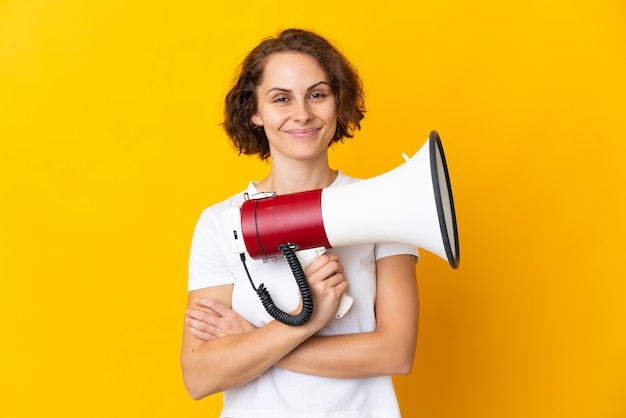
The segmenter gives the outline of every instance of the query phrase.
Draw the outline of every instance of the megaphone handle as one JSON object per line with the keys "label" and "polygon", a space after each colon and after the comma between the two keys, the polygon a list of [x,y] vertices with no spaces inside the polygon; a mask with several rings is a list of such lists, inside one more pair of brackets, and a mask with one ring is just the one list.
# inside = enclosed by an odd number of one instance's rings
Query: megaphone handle
{"label": "megaphone handle", "polygon": [[341,297],[340,300],[336,314],[336,318],[341,318],[348,312],[352,305],[354,301],[354,300],[348,293],[344,293]]}
{"label": "megaphone handle", "polygon": [[[326,248],[322,247],[315,248],[296,251],[296,255],[303,269],[303,270],[309,265],[317,258],[325,253]],[[335,318],[342,318],[349,310],[353,304],[354,300],[349,294],[345,293],[341,296]]]}

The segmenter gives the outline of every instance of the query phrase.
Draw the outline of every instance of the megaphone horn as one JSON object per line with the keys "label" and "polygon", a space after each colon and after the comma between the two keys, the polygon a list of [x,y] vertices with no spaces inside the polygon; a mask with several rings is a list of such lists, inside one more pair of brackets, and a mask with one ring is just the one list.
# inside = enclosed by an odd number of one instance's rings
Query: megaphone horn
{"label": "megaphone horn", "polygon": [[410,244],[429,251],[448,261],[451,267],[456,269],[459,265],[459,250],[457,225],[450,180],[442,144],[438,132],[432,131],[426,144],[410,159],[396,169],[376,177],[342,187],[324,189],[322,196],[322,210],[324,226],[330,245],[335,247],[368,242],[385,242]]}

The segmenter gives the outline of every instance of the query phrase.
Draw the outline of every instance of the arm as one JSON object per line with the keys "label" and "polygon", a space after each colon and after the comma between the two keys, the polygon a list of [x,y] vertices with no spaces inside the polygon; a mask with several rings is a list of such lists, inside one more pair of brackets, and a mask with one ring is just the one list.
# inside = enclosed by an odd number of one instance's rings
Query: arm
{"label": "arm", "polygon": [[[260,375],[320,329],[334,316],[340,296],[347,290],[347,283],[339,269],[341,265],[335,261],[325,263],[309,280],[316,308],[309,322],[302,327],[291,327],[274,320],[258,330],[245,322],[234,321],[242,328],[232,334],[234,327],[226,331],[222,325],[221,331],[212,330],[215,336],[226,335],[219,338],[202,339],[194,335],[190,326],[184,326],[181,356],[181,363],[184,381],[188,391],[194,399],[199,399],[214,393],[247,383]],[[232,291],[232,285],[224,285],[189,292],[187,311],[203,311],[219,320],[207,325],[208,329],[218,323],[222,312],[230,311]],[[215,301],[214,305],[205,306],[195,303],[200,298],[209,298]],[[222,311],[221,305],[227,311]]]}
{"label": "arm", "polygon": [[417,338],[419,305],[414,256],[408,255],[400,255],[382,258],[377,263],[377,288],[376,309],[377,326],[375,331],[366,333],[334,336],[313,336],[280,361],[276,366],[298,372],[336,378],[355,378],[384,375],[404,375],[409,373],[412,367]]}
{"label": "arm", "polygon": [[[376,306],[377,328],[374,332],[358,334],[327,336],[313,336],[277,363],[276,366],[299,372],[322,376],[344,378],[354,378],[383,375],[403,375],[410,372],[414,356],[417,336],[419,303],[415,273],[415,260],[412,255],[385,257],[377,262],[377,301]],[[187,322],[194,334],[204,339],[214,338],[235,332],[247,332],[239,323],[244,320],[232,311],[222,305],[224,316],[220,320],[229,316],[229,321],[216,322],[217,328],[205,315],[198,311],[189,312]],[[199,300],[204,306],[212,306],[215,301]],[[225,322],[231,322],[234,327]]]}

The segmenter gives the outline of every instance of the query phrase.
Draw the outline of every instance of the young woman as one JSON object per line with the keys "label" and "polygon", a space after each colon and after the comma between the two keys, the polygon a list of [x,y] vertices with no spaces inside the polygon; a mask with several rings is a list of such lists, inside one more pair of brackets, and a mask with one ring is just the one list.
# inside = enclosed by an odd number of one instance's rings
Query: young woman
{"label": "young woman", "polygon": [[[304,270],[315,305],[311,319],[302,326],[289,326],[273,319],[266,313],[245,272],[240,256],[230,249],[228,218],[224,215],[230,207],[242,205],[244,193],[275,192],[279,195],[348,184],[357,180],[329,167],[328,151],[331,144],[353,135],[364,115],[362,84],[355,70],[342,54],[325,39],[309,31],[290,29],[260,43],[243,61],[237,83],[226,96],[224,128],[239,152],[271,160],[269,175],[259,182],[251,182],[246,190],[205,210],[198,221],[192,243],[189,265],[188,305],[183,336],[181,360],[185,385],[194,400],[224,391],[223,417],[270,418],[325,417],[388,418],[401,416],[390,376],[407,374],[411,370],[416,344],[418,320],[418,296],[415,272],[417,248],[398,244],[365,244],[329,250]],[[266,262],[247,257],[247,267],[256,285],[264,283],[277,305],[289,312],[299,312],[300,295],[285,259]],[[334,318],[339,299],[348,289],[355,302],[344,318]]]}

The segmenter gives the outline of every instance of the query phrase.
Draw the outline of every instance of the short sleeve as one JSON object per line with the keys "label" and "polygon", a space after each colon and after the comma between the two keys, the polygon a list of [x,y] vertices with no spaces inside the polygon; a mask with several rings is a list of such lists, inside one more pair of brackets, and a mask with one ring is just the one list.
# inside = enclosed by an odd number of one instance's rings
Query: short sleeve
{"label": "short sleeve", "polygon": [[414,246],[403,244],[385,243],[381,243],[376,245],[375,250],[375,254],[376,260],[389,256],[398,255],[414,255],[416,258],[416,263],[419,256],[418,249]]}
{"label": "short sleeve", "polygon": [[188,291],[197,290],[197,289],[228,284],[232,284],[234,280],[232,273],[229,268],[227,257],[228,248],[228,241],[221,217],[215,207],[203,211],[196,225],[193,236],[191,245],[188,268]]}

